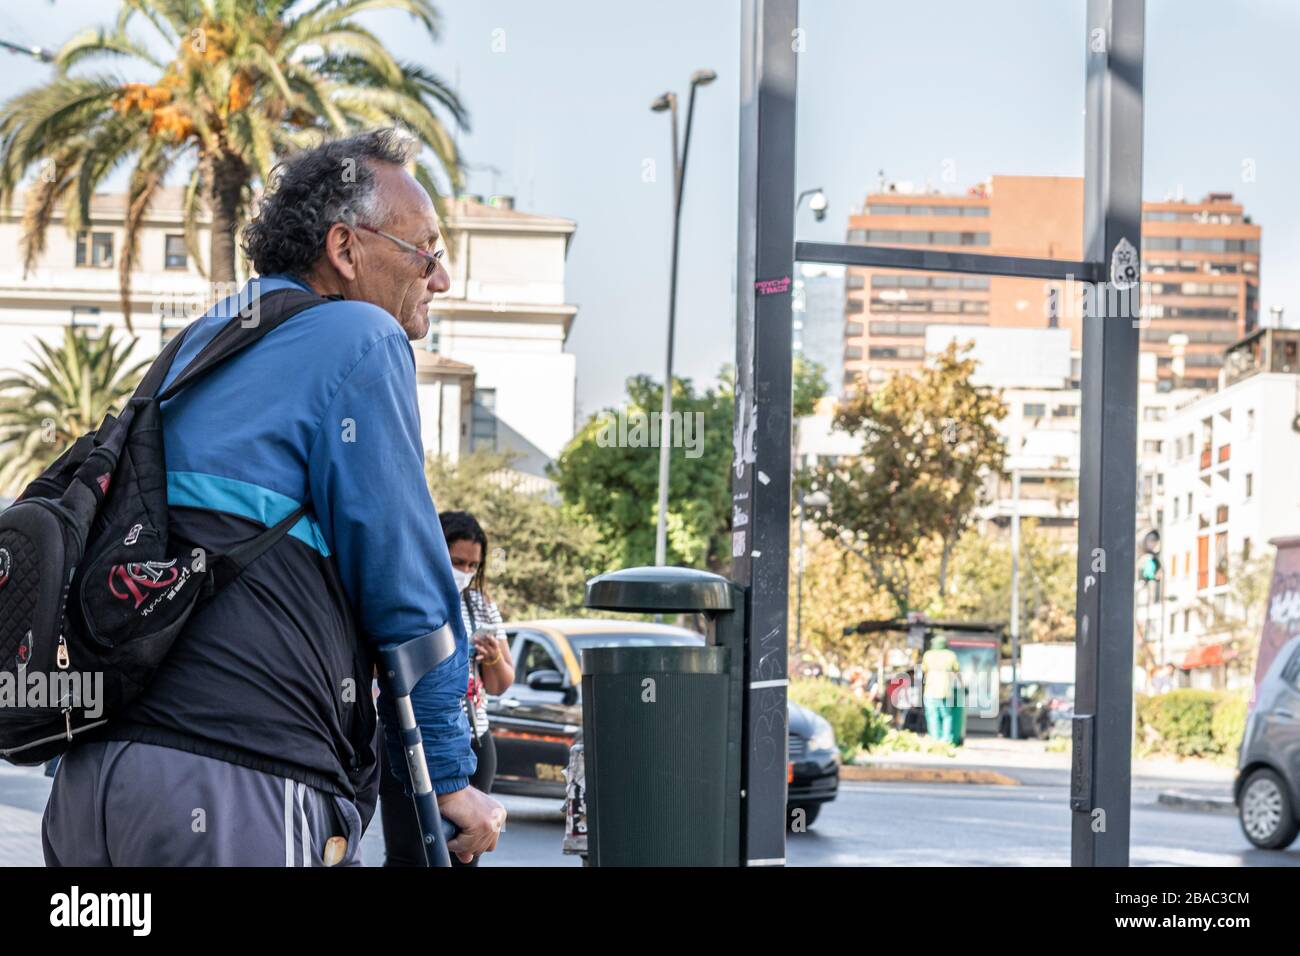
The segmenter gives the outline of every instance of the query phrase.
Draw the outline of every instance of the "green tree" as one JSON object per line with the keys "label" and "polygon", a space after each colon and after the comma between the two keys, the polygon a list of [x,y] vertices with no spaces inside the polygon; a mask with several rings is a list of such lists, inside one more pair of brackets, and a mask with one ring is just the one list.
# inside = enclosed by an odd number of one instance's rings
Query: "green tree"
{"label": "green tree", "polygon": [[[592,415],[566,447],[552,470],[565,503],[598,530],[606,568],[653,564],[657,518],[659,449],[656,440],[663,387],[643,374],[627,380],[627,404]],[[723,569],[729,561],[730,487],[734,395],[725,379],[719,388],[697,393],[688,379],[674,379],[673,410],[682,422],[680,446],[672,447],[667,543],[668,563]]]}
{"label": "green tree", "polygon": [[477,451],[454,464],[431,455],[426,462],[426,475],[438,509],[471,511],[488,535],[487,590],[509,621],[570,615],[582,610],[585,581],[603,568],[598,566],[596,533],[558,504],[523,489],[521,477],[510,470],[511,456]]}
{"label": "green tree", "polygon": [[[1022,521],[1019,569],[1020,628],[1022,639],[1032,642],[1073,640],[1075,635],[1076,555],[1071,543],[1042,530],[1035,520]],[[943,613],[972,620],[1009,621],[1011,602],[1011,577],[1012,557],[1009,535],[991,536],[973,528],[963,536],[954,552],[949,594],[944,597]]]}
{"label": "green tree", "polygon": [[[454,91],[421,65],[398,63],[359,18],[362,13],[389,9],[409,13],[431,39],[438,37],[439,16],[430,0],[324,0],[303,6],[291,0],[121,0],[114,24],[74,34],[55,55],[53,78],[8,100],[0,109],[0,202],[7,208],[29,169],[39,167],[27,196],[21,243],[27,270],[43,250],[46,230],[58,205],[63,204],[69,230],[85,227],[92,195],[120,165],[131,162],[123,250],[118,260],[124,313],[130,327],[129,288],[141,225],[154,195],[172,168],[189,167],[185,203],[186,241],[191,255],[203,268],[195,227],[201,202],[211,213],[211,279],[222,283],[235,281],[237,227],[246,219],[254,191],[282,156],[327,136],[374,126],[404,125],[423,141],[454,188],[461,180],[455,143],[439,114],[464,124],[466,115]],[[150,80],[128,83],[115,72],[83,72],[83,65],[109,59]],[[416,175],[436,198],[435,168],[421,161]]]}
{"label": "green tree", "polygon": [[[852,394],[841,404],[835,420],[836,427],[862,440],[861,456],[818,467],[801,480],[807,492],[823,492],[829,504],[814,515],[821,530],[866,564],[877,583],[890,595],[900,616],[941,600],[947,592],[952,553],[983,498],[985,477],[1003,470],[1005,448],[995,425],[1007,412],[998,394],[971,383],[976,361],[959,353],[954,343],[923,369],[895,374],[879,386]],[[922,559],[931,547],[938,552],[938,570],[933,588],[921,586]]]}
{"label": "green tree", "polygon": [[[854,665],[876,667],[886,649],[902,644],[905,636],[886,632],[844,634],[844,629],[864,620],[879,620],[894,617],[894,602],[856,557],[815,530],[805,532],[801,603],[797,553],[791,562],[789,589],[789,632],[792,651],[796,640],[796,621],[800,622],[798,638],[804,653],[825,664],[833,664],[841,669]],[[791,532],[792,543],[797,540],[797,525]]]}
{"label": "green tree", "polygon": [[827,369],[820,363],[806,359],[803,355],[795,353],[792,365],[792,408],[795,419],[812,414],[818,401],[827,394],[828,387],[825,375]]}
{"label": "green tree", "polygon": [[128,366],[128,357],[135,343],[134,338],[115,340],[111,328],[97,339],[67,326],[62,345],[56,346],[37,339],[29,372],[14,371],[0,382],[0,493],[14,495],[36,477],[78,437],[98,427],[108,413],[118,411],[133,392],[148,361]]}

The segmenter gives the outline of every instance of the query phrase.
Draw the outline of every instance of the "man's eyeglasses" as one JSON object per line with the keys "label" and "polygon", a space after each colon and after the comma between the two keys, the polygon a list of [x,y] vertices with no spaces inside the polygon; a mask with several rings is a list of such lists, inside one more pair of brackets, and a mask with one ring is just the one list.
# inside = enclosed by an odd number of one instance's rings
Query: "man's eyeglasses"
{"label": "man's eyeglasses", "polygon": [[438,266],[443,255],[443,249],[431,254],[408,242],[381,230],[362,224],[357,224],[357,228],[379,235],[391,241],[400,247],[415,254],[423,260],[423,271],[422,278],[427,281]]}

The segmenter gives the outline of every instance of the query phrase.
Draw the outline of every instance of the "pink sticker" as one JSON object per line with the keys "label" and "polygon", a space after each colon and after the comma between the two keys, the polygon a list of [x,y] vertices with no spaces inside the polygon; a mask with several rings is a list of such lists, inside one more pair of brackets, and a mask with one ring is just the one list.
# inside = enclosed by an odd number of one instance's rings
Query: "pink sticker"
{"label": "pink sticker", "polygon": [[788,292],[791,284],[791,280],[789,276],[785,276],[775,279],[757,280],[754,284],[756,290],[759,295],[767,295],[780,294]]}

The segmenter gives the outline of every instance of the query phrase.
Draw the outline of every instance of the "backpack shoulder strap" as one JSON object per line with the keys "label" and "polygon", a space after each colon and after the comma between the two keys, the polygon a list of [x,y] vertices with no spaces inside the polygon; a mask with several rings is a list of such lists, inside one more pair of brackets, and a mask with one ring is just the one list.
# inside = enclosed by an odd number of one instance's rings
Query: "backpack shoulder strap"
{"label": "backpack shoulder strap", "polygon": [[[153,392],[143,392],[143,384],[140,394],[157,397],[160,402],[172,397],[228,359],[255,343],[275,329],[304,310],[327,301],[323,296],[297,288],[275,290],[263,294],[253,303],[253,315],[237,314],[229,320],[165,390],[158,391],[175,356],[174,352],[166,361],[166,367],[151,385]],[[164,353],[155,364],[155,368],[163,364]]]}
{"label": "backpack shoulder strap", "polygon": [[287,535],[309,509],[303,504],[275,525],[263,531],[251,539],[222,554],[215,556],[213,560],[210,595],[215,595],[234,580],[254,561]]}
{"label": "backpack shoulder strap", "polygon": [[133,395],[133,399],[151,397],[156,394],[170,369],[186,337],[194,325],[190,324],[180,331],[163,349],[148,369],[138,385]]}

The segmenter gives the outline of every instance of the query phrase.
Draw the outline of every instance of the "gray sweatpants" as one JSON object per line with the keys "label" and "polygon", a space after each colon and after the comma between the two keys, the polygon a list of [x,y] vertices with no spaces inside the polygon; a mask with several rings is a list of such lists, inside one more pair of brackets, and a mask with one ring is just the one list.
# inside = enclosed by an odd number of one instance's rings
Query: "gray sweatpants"
{"label": "gray sweatpants", "polygon": [[325,842],[335,836],[347,838],[347,848],[340,865],[360,866],[361,817],[352,802],[306,785],[228,762],[175,749],[136,742],[84,742],[73,747],[60,761],[43,821],[42,834],[46,866],[322,866]]}

